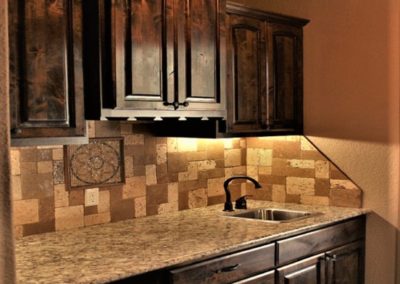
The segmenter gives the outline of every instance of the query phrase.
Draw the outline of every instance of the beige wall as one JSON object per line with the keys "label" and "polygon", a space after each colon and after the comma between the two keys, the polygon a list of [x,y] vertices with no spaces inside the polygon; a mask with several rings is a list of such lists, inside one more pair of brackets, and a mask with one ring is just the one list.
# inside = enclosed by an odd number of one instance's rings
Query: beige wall
{"label": "beige wall", "polygon": [[367,248],[366,283],[394,283],[396,270],[400,272],[400,264],[396,264],[396,232],[400,228],[399,205],[399,34],[399,4],[394,0],[332,0],[328,1],[314,0],[236,0],[242,3],[267,10],[311,19],[311,23],[305,28],[305,132],[311,140],[364,190],[364,206],[371,208],[375,213],[368,218],[367,233]]}
{"label": "beige wall", "polygon": [[14,283],[14,262],[11,225],[10,194],[10,174],[9,151],[8,106],[8,68],[7,45],[7,34],[6,30],[7,26],[7,0],[0,0],[0,84],[0,283]]}

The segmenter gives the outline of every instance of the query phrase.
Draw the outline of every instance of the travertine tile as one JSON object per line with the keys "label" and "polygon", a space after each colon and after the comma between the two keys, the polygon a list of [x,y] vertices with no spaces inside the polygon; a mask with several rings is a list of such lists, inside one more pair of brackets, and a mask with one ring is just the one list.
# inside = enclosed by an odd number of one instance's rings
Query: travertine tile
{"label": "travertine tile", "polygon": [[258,154],[258,149],[249,148],[247,149],[247,153],[246,162],[247,166],[258,166],[259,159]]}
{"label": "travertine tile", "polygon": [[52,173],[53,171],[53,162],[51,161],[42,161],[37,163],[37,170],[39,174],[42,173]]}
{"label": "travertine tile", "polygon": [[13,206],[13,219],[14,225],[20,225],[39,222],[39,200],[37,199],[30,199],[26,200],[18,200],[14,201]]}
{"label": "travertine tile", "polygon": [[89,226],[93,225],[109,223],[111,220],[110,212],[104,212],[106,213],[102,213],[89,215],[84,216],[84,222],[85,226]]}
{"label": "travertine tile", "polygon": [[329,198],[326,196],[315,196],[305,195],[301,195],[300,198],[300,202],[301,204],[312,205],[321,205],[328,206],[329,204]]}
{"label": "travertine tile", "polygon": [[22,198],[21,178],[20,176],[13,176],[11,177],[12,195],[12,200],[21,200]]}
{"label": "travertine tile", "polygon": [[53,196],[53,176],[51,173],[43,174],[26,174],[24,173],[21,177],[22,199],[30,199],[50,197]]}
{"label": "travertine tile", "polygon": [[165,144],[158,144],[156,145],[157,159],[157,165],[159,165],[163,164],[167,162],[167,145]]}
{"label": "travertine tile", "polygon": [[109,212],[110,210],[110,194],[109,190],[100,190],[99,195],[99,202],[97,208],[98,206],[98,212],[100,213]]}
{"label": "travertine tile", "polygon": [[270,149],[259,149],[258,154],[259,159],[258,164],[258,165],[263,166],[271,166],[272,164],[272,150]]}
{"label": "travertine tile", "polygon": [[53,149],[52,152],[52,159],[55,160],[63,160],[64,152],[62,148],[60,149]]}
{"label": "travertine tile", "polygon": [[21,172],[23,175],[32,174],[37,174],[37,162],[21,162],[20,164],[20,168]]}
{"label": "travertine tile", "polygon": [[322,178],[326,179],[329,178],[329,172],[330,174],[329,167],[329,162],[327,161],[316,161],[315,164],[315,177],[318,178]]}
{"label": "travertine tile", "polygon": [[286,197],[286,193],[285,186],[283,185],[273,185],[272,188],[272,201],[277,202],[285,202]]}
{"label": "travertine tile", "polygon": [[312,169],[316,168],[316,164],[314,160],[304,160],[294,159],[292,160],[288,160],[290,167],[306,169]]}
{"label": "travertine tile", "polygon": [[167,152],[169,153],[173,153],[178,152],[178,141],[177,139],[179,138],[167,138]]}
{"label": "travertine tile", "polygon": [[66,207],[56,208],[55,211],[55,225],[56,231],[76,228],[83,227],[84,225],[84,213],[83,206],[69,206],[71,207]]}
{"label": "travertine tile", "polygon": [[121,130],[121,134],[124,135],[131,134],[132,132],[132,124],[130,123],[125,123],[121,122],[120,126]]}
{"label": "travertine tile", "polygon": [[225,178],[216,178],[214,179],[209,179],[207,183],[208,195],[209,196],[217,196],[222,195],[224,194],[224,190],[223,185]]}
{"label": "travertine tile", "polygon": [[225,166],[227,167],[240,166],[241,164],[241,150],[239,149],[233,149],[229,150],[225,150],[224,152],[225,158]]}
{"label": "travertine tile", "polygon": [[14,223],[13,235],[14,233],[13,237],[16,239],[19,239],[23,237],[24,236],[23,231],[23,225],[15,225]]}
{"label": "travertine tile", "polygon": [[259,179],[258,172],[258,167],[256,166],[247,166],[247,175],[257,180]]}
{"label": "travertine tile", "polygon": [[142,134],[132,134],[134,135],[129,135],[125,136],[124,143],[127,145],[143,145],[144,143],[144,135]]}
{"label": "travertine tile", "polygon": [[311,195],[315,193],[315,179],[311,178],[286,177],[287,193],[290,194],[296,194],[307,195]]}
{"label": "travertine tile", "polygon": [[189,192],[188,201],[189,208],[194,208],[203,207],[207,206],[207,189],[205,188],[201,188]]}
{"label": "travertine tile", "polygon": [[207,160],[207,152],[205,151],[198,151],[194,152],[187,152],[186,155],[188,161],[202,161]]}
{"label": "travertine tile", "polygon": [[302,137],[301,138],[301,150],[304,151],[316,151],[316,149],[306,138]]}
{"label": "travertine tile", "polygon": [[61,184],[65,183],[65,178],[64,165],[63,160],[55,160],[57,161],[53,161],[53,183],[56,184]]}
{"label": "travertine tile", "polygon": [[125,199],[139,197],[145,196],[146,194],[146,177],[144,176],[141,176],[137,177],[126,178],[126,183],[123,187],[122,194],[122,198]]}
{"label": "travertine tile", "polygon": [[65,184],[59,184],[54,186],[54,199],[55,207],[57,208],[61,207],[65,207],[69,206],[69,193],[65,188]]}
{"label": "travertine tile", "polygon": [[350,189],[348,190],[354,189],[358,189],[358,188],[354,183],[349,180],[341,180],[331,179],[330,181],[330,185],[331,189]]}
{"label": "travertine tile", "polygon": [[147,216],[146,215],[146,197],[139,197],[134,199],[134,215],[136,218],[141,217]]}
{"label": "travertine tile", "polygon": [[146,165],[146,185],[152,185],[157,184],[156,166],[157,165]]}
{"label": "travertine tile", "polygon": [[21,174],[20,165],[20,154],[19,150],[12,150],[10,151],[11,167],[11,174],[14,175],[19,175]]}
{"label": "travertine tile", "polygon": [[125,172],[125,177],[132,177],[134,176],[133,163],[133,157],[127,156],[125,156],[124,161],[125,162],[124,166]]}
{"label": "travertine tile", "polygon": [[99,188],[87,188],[89,189],[85,189],[85,206],[95,206],[99,204]]}
{"label": "travertine tile", "polygon": [[216,167],[216,162],[213,160],[206,160],[202,161],[198,161],[197,163],[198,169],[199,171],[206,170],[215,169]]}
{"label": "travertine tile", "polygon": [[272,168],[271,166],[267,167],[265,166],[262,166],[258,167],[258,174],[261,175],[271,175],[272,173]]}
{"label": "travertine tile", "polygon": [[178,152],[184,152],[197,151],[197,139],[193,138],[177,138],[178,150]]}
{"label": "travertine tile", "polygon": [[178,201],[178,189],[179,191],[178,183],[169,183],[168,186],[168,203],[177,203]]}
{"label": "travertine tile", "polygon": [[233,147],[233,139],[229,138],[225,139],[222,140],[224,144],[224,149],[232,149]]}
{"label": "travertine tile", "polygon": [[173,202],[171,203],[164,203],[159,205],[158,208],[158,214],[162,214],[174,212],[178,211],[178,202]]}
{"label": "travertine tile", "polygon": [[188,166],[188,171],[178,173],[178,180],[180,181],[197,180],[198,178],[198,174],[197,163],[195,162],[190,162]]}
{"label": "travertine tile", "polygon": [[240,166],[236,167],[232,167],[226,168],[224,169],[225,173],[225,178],[228,178],[235,175],[245,175],[247,174],[247,170],[246,166]]}
{"label": "travertine tile", "polygon": [[362,204],[362,194],[361,190],[357,189],[351,189],[333,188],[330,192],[330,205],[333,206],[347,207],[356,208],[360,208]]}

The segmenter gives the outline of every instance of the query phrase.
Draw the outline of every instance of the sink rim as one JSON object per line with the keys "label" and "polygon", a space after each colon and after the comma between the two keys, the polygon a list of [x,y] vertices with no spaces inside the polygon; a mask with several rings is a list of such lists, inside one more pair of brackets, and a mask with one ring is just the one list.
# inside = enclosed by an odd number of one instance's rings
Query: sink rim
{"label": "sink rim", "polygon": [[[325,214],[321,212],[310,211],[300,210],[289,209],[279,208],[271,208],[267,207],[269,208],[265,208],[243,209],[236,209],[240,211],[239,212],[235,211],[231,213],[224,215],[224,217],[237,218],[235,219],[249,220],[265,222],[272,223],[288,223],[305,219],[314,217]],[[261,211],[259,210],[272,211],[282,211],[290,213],[301,213],[305,215],[284,220],[272,220],[257,218],[252,218],[248,217],[238,216],[239,215],[252,212]]]}

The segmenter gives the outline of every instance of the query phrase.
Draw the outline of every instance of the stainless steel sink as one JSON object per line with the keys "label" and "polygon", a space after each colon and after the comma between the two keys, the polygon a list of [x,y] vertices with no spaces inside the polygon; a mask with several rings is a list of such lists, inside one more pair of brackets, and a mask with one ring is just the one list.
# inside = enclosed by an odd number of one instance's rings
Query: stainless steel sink
{"label": "stainless steel sink", "polygon": [[244,212],[235,213],[228,216],[231,217],[244,218],[261,220],[273,222],[289,222],[306,218],[322,214],[318,212],[296,211],[283,209],[264,208],[260,209],[249,210]]}

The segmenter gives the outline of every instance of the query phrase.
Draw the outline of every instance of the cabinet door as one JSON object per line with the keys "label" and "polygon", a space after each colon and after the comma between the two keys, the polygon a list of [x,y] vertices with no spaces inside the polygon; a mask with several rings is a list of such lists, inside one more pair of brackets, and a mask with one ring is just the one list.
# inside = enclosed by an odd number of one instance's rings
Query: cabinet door
{"label": "cabinet door", "polygon": [[278,269],[278,284],[305,284],[303,283],[312,284],[320,284],[325,283],[325,274],[324,255],[322,254],[320,255],[314,256],[294,263],[283,267]]}
{"label": "cabinet door", "polygon": [[364,241],[359,241],[354,243],[340,247],[326,253],[327,269],[327,284],[360,284],[364,283]]}
{"label": "cabinet door", "polygon": [[[46,139],[38,140],[36,138],[63,137],[79,137],[72,142],[84,141],[86,125],[84,118],[82,60],[82,12],[81,1],[77,0],[38,1],[27,0],[25,1],[9,1],[10,29],[10,79],[11,123],[13,144],[38,144],[55,143],[57,139]],[[66,144],[68,140],[63,139],[61,143]],[[18,138],[32,138],[36,139],[22,139]]]}
{"label": "cabinet door", "polygon": [[[175,100],[178,100],[180,104],[186,103],[180,107],[177,111],[197,111],[197,116],[225,116],[226,79],[225,32],[225,0],[175,0],[175,19],[177,44],[176,49],[176,70],[176,84],[177,92]],[[188,112],[187,115],[192,117],[192,113]]]}
{"label": "cabinet door", "polygon": [[103,66],[102,70],[103,96],[103,107],[119,109],[144,110],[164,109],[163,103],[168,100],[168,81],[167,74],[173,74],[173,62],[167,61],[167,56],[171,54],[173,46],[167,45],[167,22],[171,22],[172,11],[166,0],[153,1],[149,0],[142,1],[134,0],[102,0],[100,8],[100,25],[102,25],[102,34]]}
{"label": "cabinet door", "polygon": [[228,122],[228,132],[250,132],[259,131],[266,127],[263,123],[266,117],[266,37],[266,26],[265,21],[244,16],[234,15],[228,15],[228,44],[227,48],[228,58],[228,68],[227,72],[228,78],[227,90]]}
{"label": "cabinet door", "polygon": [[270,22],[268,25],[268,36],[269,40],[268,55],[268,70],[270,70],[268,77],[268,118],[266,123],[270,129],[275,130],[291,131],[295,133],[301,133],[303,128],[303,117],[302,104],[303,90],[302,37],[302,28],[287,24],[283,24]]}

